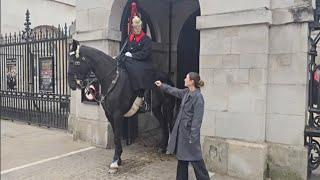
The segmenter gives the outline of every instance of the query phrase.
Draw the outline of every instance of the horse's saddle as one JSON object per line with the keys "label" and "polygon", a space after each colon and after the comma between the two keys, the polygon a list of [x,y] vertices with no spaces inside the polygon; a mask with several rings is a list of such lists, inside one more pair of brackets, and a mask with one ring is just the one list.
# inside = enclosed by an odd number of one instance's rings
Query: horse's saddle
{"label": "horse's saddle", "polygon": [[[136,98],[131,107],[129,111],[125,114],[124,113],[124,117],[131,117],[137,113],[139,109],[142,105],[143,103],[143,99],[140,97],[136,97]],[[122,67],[121,63],[117,63],[117,67],[116,74],[115,78],[113,79],[111,84],[109,88],[108,89],[107,94],[109,94],[113,89],[116,85],[120,76],[120,72],[126,72],[125,68]],[[116,60],[119,62],[119,59]]]}

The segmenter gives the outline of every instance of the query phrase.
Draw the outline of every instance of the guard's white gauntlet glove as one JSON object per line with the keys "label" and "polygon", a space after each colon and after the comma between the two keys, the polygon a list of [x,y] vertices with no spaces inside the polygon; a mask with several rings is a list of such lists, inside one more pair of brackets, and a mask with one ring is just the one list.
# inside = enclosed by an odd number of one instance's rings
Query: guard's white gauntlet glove
{"label": "guard's white gauntlet glove", "polygon": [[132,53],[128,52],[127,53],[126,51],[125,56],[130,57],[132,57]]}

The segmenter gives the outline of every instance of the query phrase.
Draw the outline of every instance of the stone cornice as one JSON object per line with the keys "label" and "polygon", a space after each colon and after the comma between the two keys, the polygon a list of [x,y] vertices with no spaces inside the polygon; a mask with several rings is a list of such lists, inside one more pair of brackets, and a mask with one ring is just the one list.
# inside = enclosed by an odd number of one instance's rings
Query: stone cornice
{"label": "stone cornice", "polygon": [[214,14],[206,16],[201,16],[197,17],[197,29],[199,30],[212,28],[216,28],[234,26],[246,25],[255,24],[272,24],[272,15],[271,10],[270,10],[266,8],[258,8],[260,9],[248,10],[241,11],[226,13],[218,14]]}
{"label": "stone cornice", "polygon": [[272,9],[272,14],[273,24],[275,25],[293,23],[302,22],[306,22],[313,21],[313,8],[310,6],[297,6],[293,7],[283,8]]}
{"label": "stone cornice", "polygon": [[239,11],[224,13],[214,14],[202,16],[197,17],[197,28],[198,30],[214,28],[218,28],[234,26],[239,26],[257,24],[261,24],[276,25],[301,22],[307,22],[313,20],[313,10],[311,6],[307,5],[303,6],[297,6],[282,8],[277,8],[273,9],[263,8],[247,10]]}

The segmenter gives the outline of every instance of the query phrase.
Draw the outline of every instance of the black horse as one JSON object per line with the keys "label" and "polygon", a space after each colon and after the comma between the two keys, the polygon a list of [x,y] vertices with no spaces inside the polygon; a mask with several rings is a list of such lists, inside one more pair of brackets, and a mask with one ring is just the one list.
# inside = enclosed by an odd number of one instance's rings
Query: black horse
{"label": "black horse", "polygon": [[[122,147],[121,142],[121,126],[124,116],[132,106],[135,100],[137,93],[132,90],[130,82],[127,73],[124,69],[117,66],[117,61],[104,53],[94,48],[81,45],[76,41],[74,39],[70,48],[68,74],[68,82],[71,89],[73,90],[86,88],[87,84],[85,83],[88,75],[91,71],[95,74],[97,79],[101,86],[101,94],[104,99],[101,103],[104,109],[105,114],[111,125],[113,130],[114,136],[115,151],[113,160],[110,166],[112,173],[116,172],[121,162]],[[154,88],[152,91],[152,110],[155,117],[159,120],[162,136],[158,151],[163,153],[166,152],[166,148],[168,143],[169,131],[173,126],[173,111],[175,103],[174,97],[168,94],[166,94],[158,88]],[[160,72],[159,77],[163,81],[170,83],[170,81],[166,74],[164,77]]]}

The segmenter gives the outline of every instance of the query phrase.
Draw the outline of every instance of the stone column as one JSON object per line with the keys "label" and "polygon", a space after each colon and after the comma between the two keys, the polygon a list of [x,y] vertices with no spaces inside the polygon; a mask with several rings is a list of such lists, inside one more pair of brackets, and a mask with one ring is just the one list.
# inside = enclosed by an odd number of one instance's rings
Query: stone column
{"label": "stone column", "polygon": [[307,22],[312,15],[310,11],[311,6],[310,1],[297,0],[293,1],[277,0],[200,0],[201,8],[201,16],[197,20],[197,27],[201,32],[200,61],[200,73],[206,84],[203,92],[206,102],[202,133],[204,157],[209,169],[220,174],[246,179],[262,179],[267,175],[271,174],[272,178],[296,178],[306,179],[307,153],[303,145],[305,119],[306,91],[307,45],[308,29]]}
{"label": "stone column", "polygon": [[[119,43],[121,39],[120,22],[117,27],[110,22],[109,22],[113,1],[105,0],[98,0],[93,2],[85,0],[78,0],[76,3],[76,32],[73,38],[81,42],[80,44],[91,46],[96,48],[112,56],[116,55],[119,50]],[[101,106],[95,105],[89,105],[81,103],[81,95],[79,90],[78,90],[71,93],[71,110],[69,122],[70,131],[72,131],[75,139],[81,139],[90,142],[95,145],[104,147],[108,146],[109,147],[113,145],[112,132],[111,127],[105,116],[104,111]],[[121,19],[121,15],[117,18]],[[119,7],[120,9],[124,7],[124,6]]]}
{"label": "stone column", "polygon": [[268,142],[269,156],[268,162],[270,166],[271,178],[306,179],[307,173],[307,150],[304,146],[304,129],[306,122],[307,92],[307,75],[308,41],[308,21],[313,20],[313,14],[311,0],[280,1],[272,0],[271,5],[273,16],[273,23],[270,29],[270,36],[268,80],[266,126],[266,142]]}

